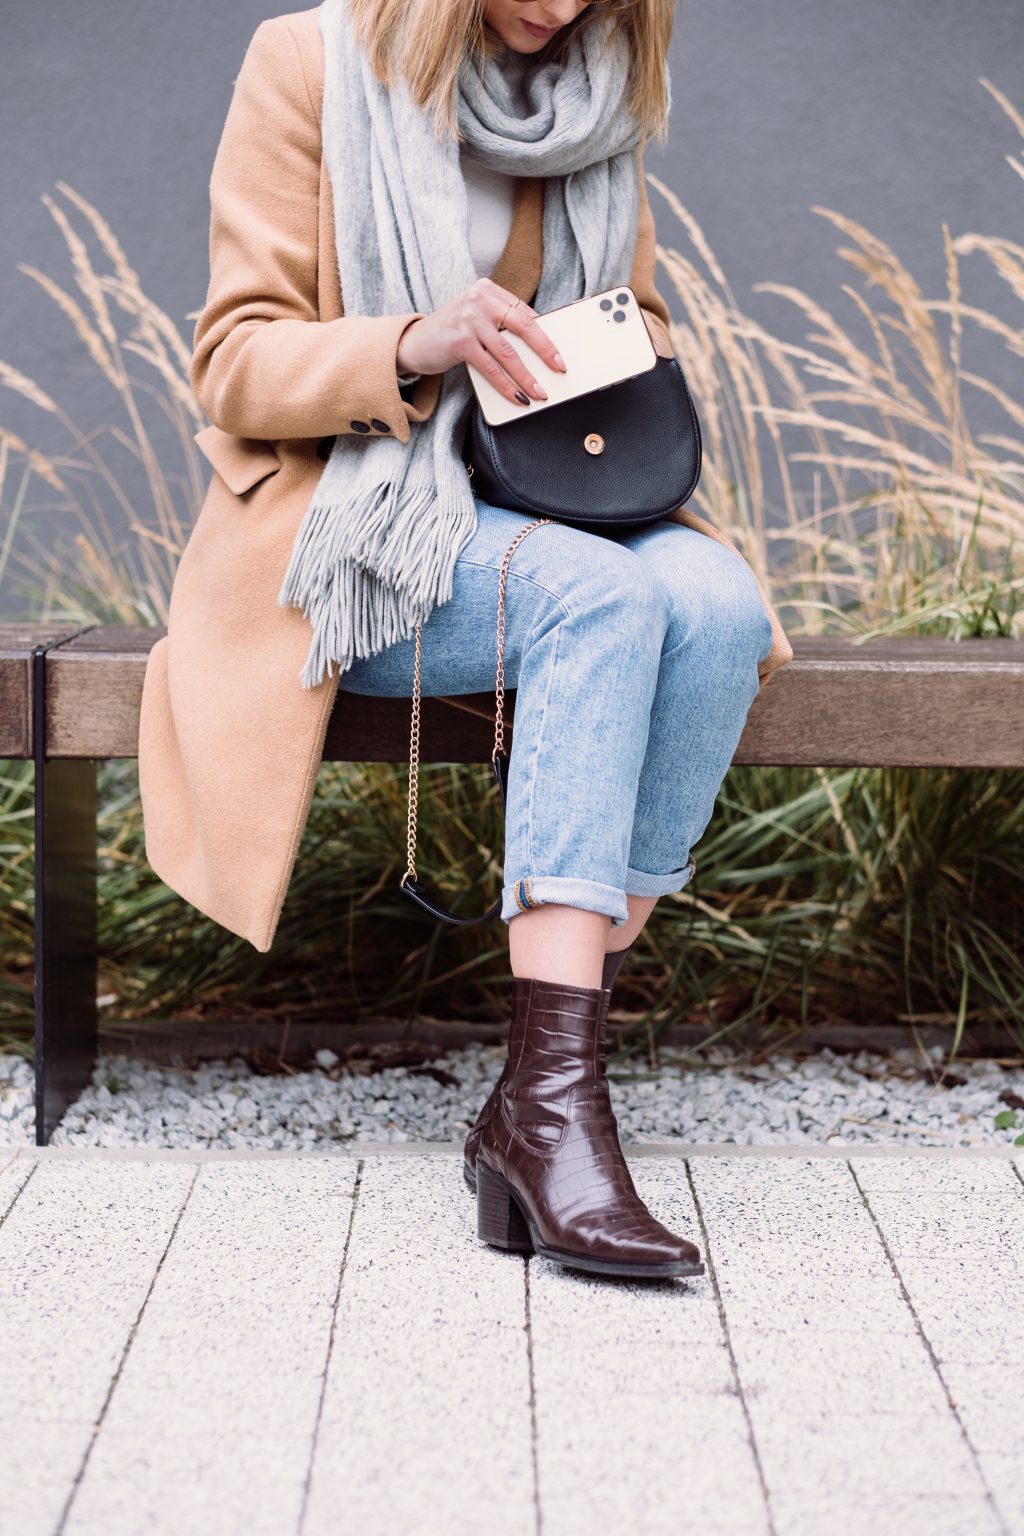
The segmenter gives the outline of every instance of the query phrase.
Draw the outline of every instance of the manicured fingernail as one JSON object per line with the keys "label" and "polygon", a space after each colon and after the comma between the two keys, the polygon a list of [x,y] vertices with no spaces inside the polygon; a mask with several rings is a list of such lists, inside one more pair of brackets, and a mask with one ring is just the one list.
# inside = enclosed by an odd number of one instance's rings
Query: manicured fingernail
{"label": "manicured fingernail", "polygon": [[563,371],[567,371],[567,366],[565,363],[564,359],[560,353],[556,352],[554,355],[554,359],[556,363]]}
{"label": "manicured fingernail", "polygon": [[515,397],[522,405],[528,405],[531,403],[529,397],[522,390],[518,389],[515,392]]}

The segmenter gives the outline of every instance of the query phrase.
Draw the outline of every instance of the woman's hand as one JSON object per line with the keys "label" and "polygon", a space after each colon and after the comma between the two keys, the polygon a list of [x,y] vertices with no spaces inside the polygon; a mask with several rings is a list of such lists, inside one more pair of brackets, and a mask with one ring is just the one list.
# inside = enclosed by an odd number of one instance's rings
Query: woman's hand
{"label": "woman's hand", "polygon": [[527,405],[531,397],[544,400],[548,395],[498,327],[504,315],[503,331],[515,332],[554,370],[565,371],[565,363],[539,324],[535,309],[487,277],[480,277],[467,290],[433,313],[411,323],[402,334],[396,354],[397,372],[440,373],[459,363],[472,363],[505,398]]}

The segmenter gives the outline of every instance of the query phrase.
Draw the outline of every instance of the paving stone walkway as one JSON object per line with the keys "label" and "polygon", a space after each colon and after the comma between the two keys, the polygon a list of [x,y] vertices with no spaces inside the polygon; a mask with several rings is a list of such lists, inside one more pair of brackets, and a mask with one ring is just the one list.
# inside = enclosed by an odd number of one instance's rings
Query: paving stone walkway
{"label": "paving stone walkway", "polygon": [[1013,1536],[1024,1531],[1024,1157],[858,1149],[635,1148],[629,1151],[639,1189],[659,1217],[699,1243],[709,1265],[705,1278],[646,1286],[596,1280],[480,1246],[456,1151],[436,1146],[315,1154],[0,1149],[0,1530],[7,1536],[391,1536],[604,1536],[679,1536]]}

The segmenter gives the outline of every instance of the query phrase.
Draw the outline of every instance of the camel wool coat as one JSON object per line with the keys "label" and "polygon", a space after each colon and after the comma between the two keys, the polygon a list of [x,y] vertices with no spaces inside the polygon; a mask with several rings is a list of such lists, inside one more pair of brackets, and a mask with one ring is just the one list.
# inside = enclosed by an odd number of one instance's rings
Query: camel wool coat
{"label": "camel wool coat", "polygon": [[[210,422],[194,438],[215,472],[175,573],[166,632],[148,654],[139,724],[139,772],[147,859],[156,873],[186,901],[263,952],[271,947],[309,810],[339,678],[337,669],[313,691],[298,683],[310,639],[310,624],[300,610],[276,602],[295,535],[324,465],[317,448],[323,438],[379,421],[404,444],[435,407],[442,375],[421,377],[407,400],[399,390],[395,355],[401,334],[420,313],[345,317],[336,254],[331,190],[321,152],[323,45],[315,8],[265,19],[254,32],[238,75],[211,174],[210,287],[195,329],[191,384]],[[542,180],[520,178],[508,240],[492,279],[529,303],[542,270]],[[671,355],[667,307],[654,286],[655,230],[642,174],[635,261],[630,277],[659,354]],[[772,649],[759,668],[762,684],[793,652],[762,586],[773,632]],[[682,506],[672,518],[734,547],[714,526]]]}

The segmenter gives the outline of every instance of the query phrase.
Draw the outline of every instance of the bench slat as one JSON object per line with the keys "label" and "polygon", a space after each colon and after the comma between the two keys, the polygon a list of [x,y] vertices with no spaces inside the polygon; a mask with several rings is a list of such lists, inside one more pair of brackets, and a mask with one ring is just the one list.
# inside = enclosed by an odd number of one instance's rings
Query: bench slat
{"label": "bench slat", "polygon": [[[1024,766],[1024,640],[990,639],[954,642],[934,637],[878,639],[859,644],[839,637],[795,637],[794,659],[755,700],[733,761],[738,764],[830,766],[942,766],[987,768]],[[139,705],[148,650],[164,629],[97,627],[48,653],[48,750],[55,757],[131,757],[137,754]],[[357,695],[341,690],[326,734],[325,760],[407,761],[410,700]],[[423,762],[483,762],[489,760],[493,737],[493,693],[465,695],[452,702],[423,699],[421,753]],[[506,694],[506,721],[514,720],[514,689]]]}

